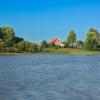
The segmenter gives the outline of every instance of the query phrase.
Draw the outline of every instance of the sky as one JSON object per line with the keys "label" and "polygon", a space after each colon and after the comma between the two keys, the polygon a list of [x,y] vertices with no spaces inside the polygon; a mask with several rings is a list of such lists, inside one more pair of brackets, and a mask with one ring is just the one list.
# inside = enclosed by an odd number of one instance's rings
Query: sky
{"label": "sky", "polygon": [[9,26],[13,27],[15,31],[17,36],[22,37],[27,40],[32,41],[39,41],[46,40],[48,41],[53,38],[56,37],[62,40],[62,41],[66,40],[68,33],[71,29],[75,30],[78,40],[84,40],[87,32],[89,29],[90,28],[96,28],[100,33],[100,0],[0,0],[0,26]]}

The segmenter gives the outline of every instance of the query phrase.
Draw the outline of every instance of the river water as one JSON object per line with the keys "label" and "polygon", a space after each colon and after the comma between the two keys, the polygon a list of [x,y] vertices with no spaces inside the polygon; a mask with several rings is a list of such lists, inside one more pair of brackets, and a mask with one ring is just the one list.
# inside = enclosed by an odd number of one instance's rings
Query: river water
{"label": "river water", "polygon": [[1,55],[0,58],[0,100],[100,100],[100,55]]}

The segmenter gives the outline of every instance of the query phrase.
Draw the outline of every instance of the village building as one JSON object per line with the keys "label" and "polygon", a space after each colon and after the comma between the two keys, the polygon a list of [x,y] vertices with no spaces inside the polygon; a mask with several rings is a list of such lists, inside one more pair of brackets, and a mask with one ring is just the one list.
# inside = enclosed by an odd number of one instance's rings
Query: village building
{"label": "village building", "polygon": [[61,42],[58,38],[54,38],[48,43],[50,44],[63,47],[65,46],[65,44]]}

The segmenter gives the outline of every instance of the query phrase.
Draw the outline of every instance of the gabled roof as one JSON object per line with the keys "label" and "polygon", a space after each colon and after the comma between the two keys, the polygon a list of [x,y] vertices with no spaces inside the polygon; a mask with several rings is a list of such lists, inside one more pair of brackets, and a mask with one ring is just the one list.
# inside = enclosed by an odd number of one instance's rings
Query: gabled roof
{"label": "gabled roof", "polygon": [[49,42],[52,43],[60,42],[61,41],[57,38],[54,38]]}

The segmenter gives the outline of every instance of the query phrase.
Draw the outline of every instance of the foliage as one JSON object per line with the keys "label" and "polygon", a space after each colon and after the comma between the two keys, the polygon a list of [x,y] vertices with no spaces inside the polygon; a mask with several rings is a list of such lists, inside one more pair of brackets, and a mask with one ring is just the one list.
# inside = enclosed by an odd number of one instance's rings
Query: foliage
{"label": "foliage", "polygon": [[67,38],[67,42],[70,47],[71,45],[73,49],[74,46],[74,43],[76,43],[76,32],[75,34],[74,30],[71,30],[69,33],[69,34]]}
{"label": "foliage", "polygon": [[[12,27],[10,27],[6,26],[8,27],[3,26],[5,27],[0,27],[0,52],[8,52],[6,53],[15,52],[41,52],[42,51],[42,47],[38,44],[37,43],[33,43],[26,41],[22,38],[15,36],[15,33]],[[45,41],[44,40],[42,44],[44,49],[44,47],[47,47],[47,42]]]}
{"label": "foliage", "polygon": [[[83,53],[90,52],[91,49],[93,53],[94,50],[96,50],[100,51],[100,36],[99,32],[95,29],[94,28],[90,28],[88,32],[87,33],[85,42],[81,41],[82,40],[75,41],[77,40],[76,38],[76,34],[73,29],[70,31],[68,37],[67,36],[67,41],[61,42],[65,45],[63,46],[64,47],[53,44],[48,43],[46,40],[41,41],[43,42],[38,43],[34,43],[27,41],[26,41],[22,38],[16,36],[13,28],[8,26],[3,26],[5,27],[0,27],[0,52],[3,53],[24,53],[22,52],[28,53],[26,52],[35,53],[40,53],[38,52],[47,53],[65,53],[63,54],[67,53],[68,54],[73,53],[77,53],[79,52],[85,54]],[[75,47],[77,49],[72,49]],[[83,50],[84,48],[88,50]]]}
{"label": "foliage", "polygon": [[77,40],[77,48],[83,48],[84,44],[80,39],[78,42]]}
{"label": "foliage", "polygon": [[15,36],[14,38],[14,42],[17,43],[23,41],[25,39]]}
{"label": "foliage", "polygon": [[14,32],[13,28],[6,26],[8,27],[4,27],[0,28],[2,29],[2,33],[3,37],[2,35],[4,41],[10,46],[10,44],[11,46],[14,39],[15,32]]}
{"label": "foliage", "polygon": [[87,34],[87,36],[85,42],[85,48],[91,50],[97,50],[98,48],[97,49],[98,46],[100,33],[99,35],[98,31],[92,28],[90,28]]}
{"label": "foliage", "polygon": [[43,48],[47,48],[49,46],[46,40],[43,40],[41,43],[41,47]]}

